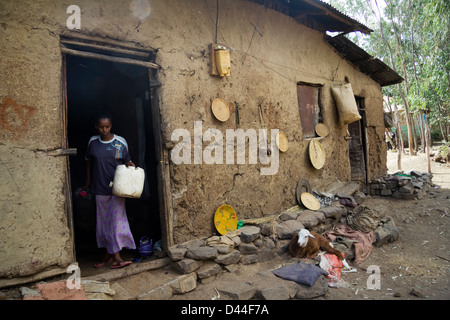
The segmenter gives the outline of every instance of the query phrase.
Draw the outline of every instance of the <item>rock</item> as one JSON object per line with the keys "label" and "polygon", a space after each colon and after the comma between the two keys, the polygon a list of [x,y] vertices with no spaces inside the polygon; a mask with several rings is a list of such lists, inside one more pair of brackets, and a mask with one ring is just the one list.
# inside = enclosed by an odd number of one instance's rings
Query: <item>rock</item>
{"label": "rock", "polygon": [[375,229],[375,239],[374,246],[376,247],[380,247],[388,243],[390,239],[391,235],[388,230],[385,229],[381,226],[380,226]]}
{"label": "rock", "polygon": [[416,188],[421,189],[423,186],[423,182],[419,181],[415,182],[412,182],[413,187]]}
{"label": "rock", "polygon": [[391,181],[387,181],[386,184],[386,189],[396,189],[398,185],[397,181],[393,180],[389,180]]}
{"label": "rock", "polygon": [[206,261],[203,266],[202,266],[196,271],[197,273],[197,277],[200,279],[204,279],[213,276],[222,272],[222,269],[219,264],[215,263],[211,261]]}
{"label": "rock", "polygon": [[226,236],[216,236],[208,238],[206,242],[208,246],[213,247],[217,249],[218,253],[223,254],[229,253],[234,248],[235,244],[233,240]]}
{"label": "rock", "polygon": [[384,205],[380,204],[375,201],[372,201],[368,203],[366,202],[364,206],[370,209],[375,211],[376,217],[379,219],[381,219],[385,217],[387,213],[387,207]]}
{"label": "rock", "polygon": [[211,247],[207,246],[208,247],[192,247],[187,249],[186,257],[191,259],[198,260],[207,260],[216,258],[218,251],[215,247]]}
{"label": "rock", "polygon": [[424,294],[417,290],[413,288],[410,292],[409,294],[413,295],[420,298],[425,298],[426,296]]}
{"label": "rock", "polygon": [[286,239],[291,239],[295,234],[299,232],[299,230],[304,228],[303,224],[300,222],[296,220],[289,220],[281,223],[276,223],[275,226],[275,232],[278,238],[283,240]]}
{"label": "rock", "polygon": [[256,290],[256,294],[259,299],[264,300],[286,300],[290,299],[289,291],[288,291],[284,285],[280,284],[276,284],[276,285],[259,289]]}
{"label": "rock", "polygon": [[231,237],[227,235],[228,238],[233,241],[234,247],[235,247],[239,246],[241,242],[242,242],[240,237],[239,235],[235,235]]}
{"label": "rock", "polygon": [[399,237],[399,233],[398,229],[395,224],[392,218],[388,217],[385,218],[386,222],[384,222],[383,227],[385,229],[389,232],[391,236],[389,240],[389,242],[393,242],[397,240]]}
{"label": "rock", "polygon": [[177,245],[177,246],[182,248],[197,247],[201,247],[206,245],[206,241],[202,239],[193,239]]}
{"label": "rock", "polygon": [[251,254],[247,255],[242,255],[240,261],[241,264],[246,265],[253,264],[257,262],[259,262],[259,255],[257,254]]}
{"label": "rock", "polygon": [[271,249],[275,248],[276,245],[273,239],[269,238],[270,237],[266,237],[263,239],[263,243],[264,247]]}
{"label": "rock", "polygon": [[321,296],[325,295],[328,291],[328,283],[326,279],[322,274],[316,281],[313,286],[310,287],[305,285],[299,284],[298,285],[298,290],[294,297],[297,299],[312,299]]}
{"label": "rock", "polygon": [[409,177],[401,176],[400,178],[399,176],[398,182],[398,186],[401,187],[407,184],[409,183],[407,182],[411,182],[411,178]]}
{"label": "rock", "polygon": [[377,227],[375,230],[375,239],[374,246],[379,247],[397,240],[399,236],[399,232],[394,222],[389,216],[381,220],[382,225]]}
{"label": "rock", "polygon": [[260,239],[255,239],[253,242],[254,245],[259,248],[263,246],[263,240],[259,238]]}
{"label": "rock", "polygon": [[214,261],[219,264],[224,265],[226,265],[235,264],[239,262],[241,255],[241,254],[238,250],[234,250],[230,252],[231,253],[221,255],[221,254],[218,255]]}
{"label": "rock", "polygon": [[418,192],[413,194],[417,195],[416,196],[416,198],[420,200],[421,199],[426,195],[426,191],[423,187],[422,189],[418,190]]}
{"label": "rock", "polygon": [[195,289],[197,285],[197,275],[195,272],[188,274],[179,277],[173,281],[172,280],[169,284],[172,289],[174,294],[181,294],[189,292]]}
{"label": "rock", "polygon": [[229,265],[223,265],[223,269],[230,273],[234,273],[238,271],[239,270],[239,266],[236,264],[231,264]]}
{"label": "rock", "polygon": [[385,189],[380,191],[380,195],[385,196],[391,196],[392,194],[392,193],[391,189]]}
{"label": "rock", "polygon": [[246,243],[250,243],[254,240],[259,237],[261,231],[259,227],[253,226],[245,226],[241,228],[240,229],[240,238],[242,242]]}
{"label": "rock", "polygon": [[133,299],[133,298],[127,290],[122,287],[119,283],[114,283],[112,284],[111,285],[111,289],[114,290],[115,293],[113,299],[116,300],[129,300]]}
{"label": "rock", "polygon": [[371,183],[370,187],[372,191],[373,190],[380,190],[381,188],[379,183]]}
{"label": "rock", "polygon": [[[362,204],[365,200],[366,199],[366,195],[362,192],[361,191],[357,191],[353,196],[353,197],[358,204]],[[321,210],[320,210],[320,211],[324,212]]]}
{"label": "rock", "polygon": [[186,258],[182,260],[175,263],[175,265],[174,265],[177,270],[185,274],[191,273],[199,268],[203,265],[203,261],[194,260],[189,258]]}
{"label": "rock", "polygon": [[320,222],[324,220],[325,218],[324,214],[322,212],[318,211],[305,210],[297,217],[296,221],[300,222],[304,227],[308,229],[315,226],[316,225]]}
{"label": "rock", "polygon": [[115,295],[115,291],[110,287],[109,282],[105,282],[92,280],[81,280],[81,284],[82,286],[87,300],[113,300],[113,296]]}
{"label": "rock", "polygon": [[293,281],[289,281],[281,279],[274,275],[272,271],[267,270],[265,271],[261,271],[256,274],[250,279],[248,283],[254,287],[256,291],[255,299],[276,300],[286,300],[294,298],[299,288],[297,283]]}
{"label": "rock", "polygon": [[258,261],[261,262],[266,262],[276,258],[276,254],[273,248],[263,247],[264,248],[259,248],[257,255],[258,255]]}
{"label": "rock", "polygon": [[184,259],[187,251],[187,248],[181,247],[179,247],[175,245],[176,246],[173,246],[169,247],[167,252],[170,259],[174,261],[178,261]]}
{"label": "rock", "polygon": [[341,218],[342,215],[346,213],[346,209],[342,206],[330,206],[322,208],[319,211],[323,213],[325,218],[333,218],[337,220]]}
{"label": "rock", "polygon": [[254,297],[256,292],[254,288],[250,285],[241,281],[231,280],[221,284],[216,288],[222,296],[223,295],[233,300],[249,300]]}
{"label": "rock", "polygon": [[266,223],[262,225],[261,226],[261,234],[265,236],[272,236],[275,232],[275,226],[276,222],[272,223]]}
{"label": "rock", "polygon": [[299,213],[298,211],[291,211],[293,212],[287,211],[289,212],[285,212],[280,215],[279,219],[282,221],[290,220],[294,220],[298,217]]}
{"label": "rock", "polygon": [[254,254],[258,252],[258,248],[252,243],[241,243],[238,248],[241,253],[241,254],[246,255],[250,254]]}
{"label": "rock", "polygon": [[410,181],[409,180],[406,184],[401,187],[400,187],[398,191],[401,193],[413,193],[414,189],[413,183]]}

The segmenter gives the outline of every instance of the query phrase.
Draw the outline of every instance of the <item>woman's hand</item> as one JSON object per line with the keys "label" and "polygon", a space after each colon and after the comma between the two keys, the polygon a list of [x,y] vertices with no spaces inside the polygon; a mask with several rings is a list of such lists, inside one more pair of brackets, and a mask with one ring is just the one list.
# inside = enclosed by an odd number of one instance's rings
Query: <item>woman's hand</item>
{"label": "woman's hand", "polygon": [[134,163],[130,160],[131,161],[126,162],[125,164],[127,167],[132,166],[132,167],[136,167]]}

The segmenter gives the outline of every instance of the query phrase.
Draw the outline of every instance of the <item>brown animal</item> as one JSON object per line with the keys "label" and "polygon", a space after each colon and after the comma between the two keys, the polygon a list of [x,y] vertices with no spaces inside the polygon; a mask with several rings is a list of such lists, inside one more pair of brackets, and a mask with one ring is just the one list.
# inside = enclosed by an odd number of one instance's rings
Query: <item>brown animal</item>
{"label": "brown animal", "polygon": [[329,241],[323,236],[315,232],[310,232],[305,229],[301,229],[291,240],[289,244],[289,252],[292,257],[302,258],[303,257],[310,258],[314,258],[320,251],[322,249],[328,252],[336,255],[340,260],[344,259],[340,251],[333,248]]}

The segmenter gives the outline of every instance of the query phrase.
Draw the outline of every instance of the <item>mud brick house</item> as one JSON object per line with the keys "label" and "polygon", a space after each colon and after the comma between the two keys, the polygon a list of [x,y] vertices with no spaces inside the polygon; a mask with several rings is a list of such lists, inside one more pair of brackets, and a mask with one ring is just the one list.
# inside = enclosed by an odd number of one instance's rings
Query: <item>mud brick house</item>
{"label": "mud brick house", "polygon": [[[371,33],[370,29],[319,0],[101,0],[53,1],[5,0],[0,3],[0,285],[4,286],[63,273],[86,250],[95,246],[95,209],[92,198],[80,198],[78,191],[85,179],[84,154],[89,137],[96,134],[93,125],[97,113],[107,110],[113,117],[113,132],[127,138],[134,163],[146,170],[147,180],[141,199],[127,199],[129,219],[136,242],[143,234],[162,241],[164,248],[191,239],[215,234],[213,216],[219,205],[228,204],[234,207],[240,219],[264,217],[290,207],[296,202],[295,191],[298,178],[306,178],[317,191],[335,181],[360,180],[362,188],[368,181],[386,174],[382,87],[403,80],[380,60],[372,57],[342,35],[351,32]],[[200,125],[200,135],[208,130],[225,141],[226,130],[266,132],[269,142],[268,155],[278,155],[278,164],[273,174],[260,174],[271,163],[249,160],[251,138],[244,138],[245,161],[225,161],[225,143],[217,144],[223,147],[223,161],[219,157],[221,149],[215,147],[217,161],[209,162],[203,157],[213,143],[206,135],[195,136]],[[362,120],[341,126],[331,87],[350,82]],[[320,140],[325,151],[324,166],[318,170],[311,165],[307,147],[312,139]],[[217,97],[225,101],[230,113],[224,121],[219,121],[211,111],[212,103]],[[288,148],[283,152],[275,152],[270,132],[275,128],[287,136]],[[218,48],[230,53],[229,75],[220,76],[216,58]],[[182,140],[190,149],[183,149],[190,161],[174,163]],[[314,128],[317,123],[326,124],[330,134],[319,139]],[[183,139],[176,132],[187,134],[191,140]],[[200,141],[200,152],[194,142]]]}

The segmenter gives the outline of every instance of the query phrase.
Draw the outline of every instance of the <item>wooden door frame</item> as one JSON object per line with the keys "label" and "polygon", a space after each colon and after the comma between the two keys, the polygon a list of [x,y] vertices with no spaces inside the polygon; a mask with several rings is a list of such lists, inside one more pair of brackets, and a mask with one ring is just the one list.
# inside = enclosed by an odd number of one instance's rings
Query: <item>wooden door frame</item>
{"label": "wooden door frame", "polygon": [[[365,97],[354,96],[357,102],[358,110],[361,116],[361,119],[357,121],[359,128],[360,135],[361,139],[361,151],[363,152],[364,160],[364,184],[366,187],[369,183],[369,172],[368,168],[369,160],[369,148],[367,132],[367,121],[365,109]],[[350,179],[351,181],[352,171],[352,163],[350,157],[350,149],[349,151],[349,159]]]}
{"label": "wooden door frame", "polygon": [[[129,58],[112,57],[105,54],[93,54],[89,52],[89,48],[95,47],[97,49],[104,47],[106,51],[116,52],[122,52],[126,51],[131,52],[136,51],[138,55],[143,51],[141,47],[138,49],[123,42],[94,37],[83,36],[79,38],[72,37],[69,41],[61,39],[62,69],[62,119],[63,127],[62,144],[68,147],[68,117],[67,84],[67,76],[66,55],[72,55],[107,61],[112,61],[117,63],[132,64],[147,68],[148,69],[152,124],[155,143],[155,154],[157,162],[157,178],[161,236],[163,248],[165,250],[174,244],[173,235],[173,209],[171,199],[169,160],[169,151],[163,147],[161,124],[160,118],[161,118],[159,82],[156,78],[159,67],[155,62],[136,60]],[[75,257],[74,222],[72,203],[72,193],[70,181],[70,169],[69,158],[67,160],[65,179],[65,187],[66,203],[65,207],[70,231],[74,257]],[[64,45],[64,41],[78,44],[87,50],[73,50],[68,48]],[[146,51],[152,52],[154,50],[150,49]]]}

